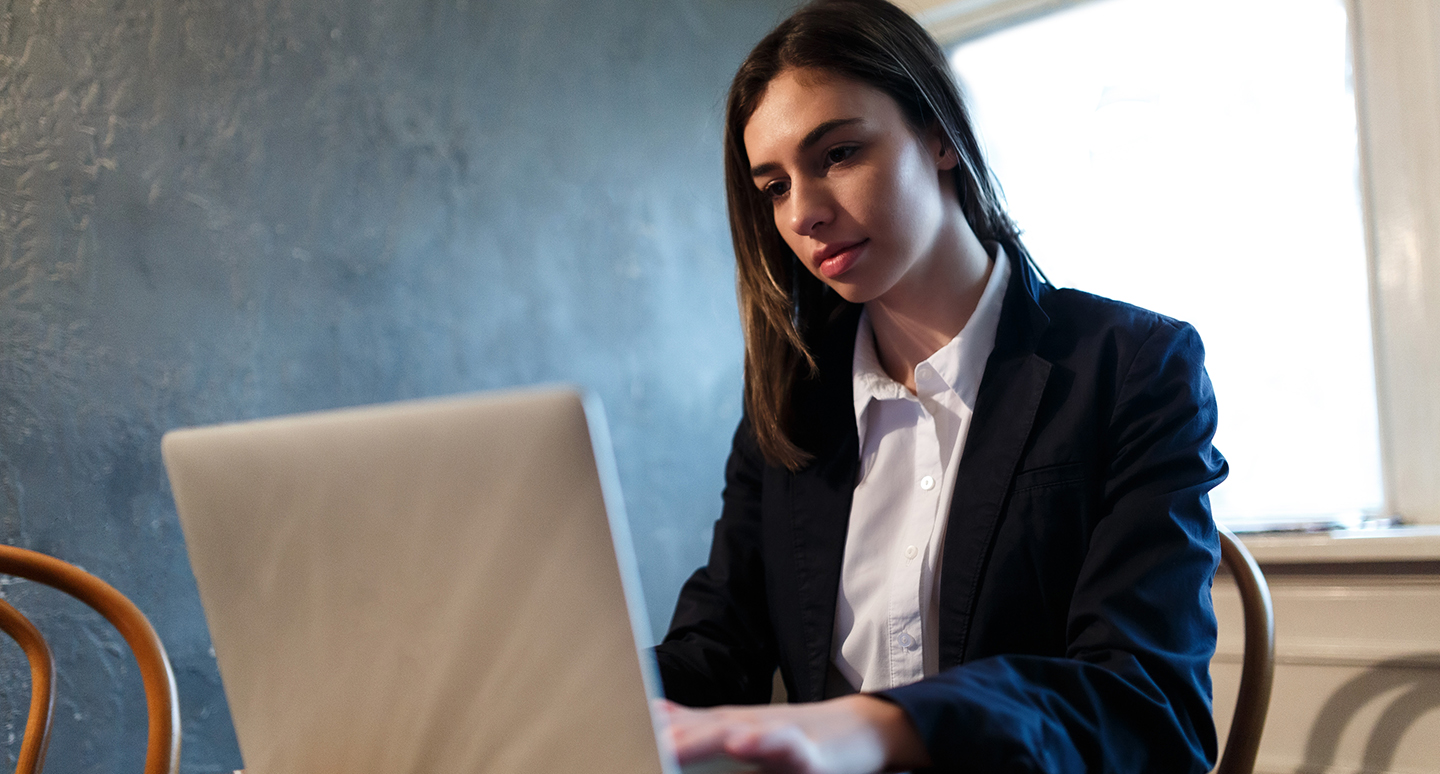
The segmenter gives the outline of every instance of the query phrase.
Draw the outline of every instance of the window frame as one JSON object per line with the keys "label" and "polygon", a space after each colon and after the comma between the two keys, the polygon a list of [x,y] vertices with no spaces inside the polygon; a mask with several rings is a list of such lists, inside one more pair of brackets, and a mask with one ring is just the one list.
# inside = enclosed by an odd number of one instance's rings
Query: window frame
{"label": "window frame", "polygon": [[[1345,0],[1359,142],[1359,171],[1370,302],[1385,514],[1403,525],[1440,525],[1440,210],[1425,205],[1440,200],[1440,8],[1431,9],[1426,0]],[[902,0],[898,1],[945,47],[1093,0]]]}

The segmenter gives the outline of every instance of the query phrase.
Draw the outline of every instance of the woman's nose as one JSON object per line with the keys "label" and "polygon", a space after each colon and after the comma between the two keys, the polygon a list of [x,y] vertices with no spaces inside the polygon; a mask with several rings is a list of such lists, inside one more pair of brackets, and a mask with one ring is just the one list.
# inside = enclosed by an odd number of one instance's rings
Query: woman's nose
{"label": "woman's nose", "polygon": [[797,234],[804,236],[813,236],[817,230],[833,221],[834,217],[834,205],[825,186],[818,182],[809,181],[805,182],[792,182],[789,200],[790,208],[790,228]]}

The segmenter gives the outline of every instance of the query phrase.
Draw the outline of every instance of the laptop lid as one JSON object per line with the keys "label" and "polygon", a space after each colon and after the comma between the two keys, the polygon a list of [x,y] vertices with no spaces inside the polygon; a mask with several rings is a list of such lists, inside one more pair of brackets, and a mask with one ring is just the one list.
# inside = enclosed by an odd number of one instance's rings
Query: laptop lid
{"label": "laptop lid", "polygon": [[647,698],[657,695],[638,577],[599,403],[574,390],[554,387],[350,409],[167,432],[162,450],[248,774],[508,772],[675,772],[677,767],[658,749]]}

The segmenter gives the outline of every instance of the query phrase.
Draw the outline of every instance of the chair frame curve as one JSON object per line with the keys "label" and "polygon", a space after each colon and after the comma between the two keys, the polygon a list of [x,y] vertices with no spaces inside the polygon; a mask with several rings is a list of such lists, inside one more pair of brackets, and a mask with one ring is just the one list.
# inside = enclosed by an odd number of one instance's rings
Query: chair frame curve
{"label": "chair frame curve", "polygon": [[1217,525],[1220,541],[1222,564],[1228,569],[1238,588],[1242,603],[1245,639],[1243,660],[1236,707],[1227,736],[1226,745],[1215,774],[1249,774],[1253,771],[1268,710],[1273,682],[1275,637],[1274,611],[1269,588],[1263,573],[1249,551],[1233,533],[1223,526]]}
{"label": "chair frame curve", "polygon": [[[127,642],[138,665],[146,696],[148,723],[147,751],[143,774],[177,774],[179,769],[181,736],[178,695],[172,668],[162,642],[146,617],[130,600],[103,580],[69,563],[42,553],[14,546],[0,545],[0,572],[47,585],[73,596],[97,611],[111,623]],[[27,725],[21,752],[30,741],[31,725]],[[32,709],[36,695],[32,688]]]}
{"label": "chair frame curve", "polygon": [[5,600],[0,599],[0,629],[6,632],[20,645],[28,660],[31,674],[31,698],[28,717],[17,761],[16,774],[35,774],[41,770],[48,746],[53,710],[54,661],[52,653],[43,636],[31,621]]}

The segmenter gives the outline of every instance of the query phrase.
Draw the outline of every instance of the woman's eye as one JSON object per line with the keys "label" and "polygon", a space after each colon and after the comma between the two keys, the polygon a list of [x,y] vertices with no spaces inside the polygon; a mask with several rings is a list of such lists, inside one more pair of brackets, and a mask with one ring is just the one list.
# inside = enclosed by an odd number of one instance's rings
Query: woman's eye
{"label": "woman's eye", "polygon": [[772,199],[778,199],[784,196],[788,192],[789,188],[788,182],[776,180],[771,182],[764,186],[762,190],[765,195]]}
{"label": "woman's eye", "polygon": [[857,147],[852,145],[838,146],[826,151],[825,159],[827,166],[843,162],[852,156],[857,151]]}

